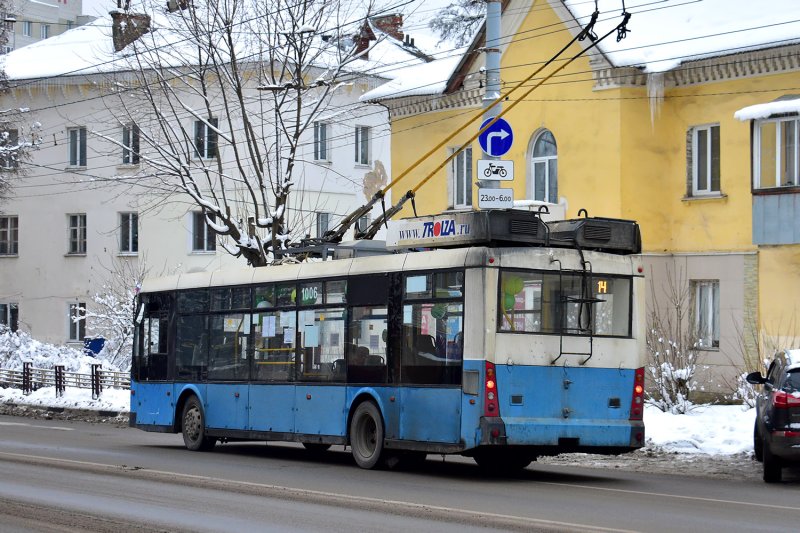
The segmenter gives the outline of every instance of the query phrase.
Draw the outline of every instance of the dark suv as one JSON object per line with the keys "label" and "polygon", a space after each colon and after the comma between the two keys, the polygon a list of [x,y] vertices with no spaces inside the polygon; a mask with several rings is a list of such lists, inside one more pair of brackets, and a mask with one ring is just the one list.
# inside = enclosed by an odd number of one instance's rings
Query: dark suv
{"label": "dark suv", "polygon": [[749,373],[745,379],[752,384],[764,385],[756,400],[756,419],[754,433],[754,450],[756,459],[763,462],[763,478],[765,482],[772,483],[781,481],[783,466],[789,462],[800,462],[800,350],[784,350],[776,354],[769,367],[766,378],[758,372]]}

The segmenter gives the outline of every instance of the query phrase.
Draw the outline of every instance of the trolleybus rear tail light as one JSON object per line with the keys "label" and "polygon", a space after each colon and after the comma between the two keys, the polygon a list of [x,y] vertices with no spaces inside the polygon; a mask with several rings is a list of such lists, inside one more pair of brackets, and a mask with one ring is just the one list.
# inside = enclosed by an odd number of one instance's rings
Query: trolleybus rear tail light
{"label": "trolleybus rear tail light", "polygon": [[497,392],[497,386],[495,370],[495,364],[486,361],[485,373],[484,416],[488,416],[495,417],[499,416],[499,408]]}
{"label": "trolleybus rear tail light", "polygon": [[630,420],[642,420],[643,416],[643,406],[644,384],[644,367],[635,370],[633,390],[630,413]]}
{"label": "trolleybus rear tail light", "polygon": [[788,393],[780,390],[773,392],[771,401],[774,408],[779,409],[784,409],[800,407],[800,396],[796,393]]}

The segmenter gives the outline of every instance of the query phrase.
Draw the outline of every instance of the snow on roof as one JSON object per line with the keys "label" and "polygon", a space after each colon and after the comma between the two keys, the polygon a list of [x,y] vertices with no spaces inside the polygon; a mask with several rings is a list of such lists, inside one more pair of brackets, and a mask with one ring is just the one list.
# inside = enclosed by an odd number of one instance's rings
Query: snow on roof
{"label": "snow on roof", "polygon": [[456,55],[442,59],[410,67],[397,71],[394,79],[368,92],[361,96],[361,101],[372,101],[387,98],[392,98],[422,95],[441,94],[444,90],[451,75],[460,62],[461,56]]}
{"label": "snow on roof", "polygon": [[[800,113],[800,96],[787,99],[779,99],[775,101],[767,103],[753,105],[740,109],[734,113],[734,117],[740,121],[744,121],[768,118],[773,115],[791,113]],[[798,355],[800,358],[800,351]]]}
{"label": "snow on roof", "polygon": [[[643,67],[646,72],[662,72],[675,68],[683,62],[733,53],[800,42],[800,11],[796,0],[772,0],[768,2],[756,2],[752,0],[706,0],[699,2],[688,2],[684,0],[664,0],[657,2],[650,0],[630,0],[624,4],[632,15],[628,25],[629,32],[624,40],[617,42],[613,34],[598,46],[614,66],[630,66]],[[621,21],[621,0],[598,0],[600,15],[595,32],[602,36]],[[587,24],[594,10],[594,2],[583,0],[565,0],[565,4],[580,23]]]}

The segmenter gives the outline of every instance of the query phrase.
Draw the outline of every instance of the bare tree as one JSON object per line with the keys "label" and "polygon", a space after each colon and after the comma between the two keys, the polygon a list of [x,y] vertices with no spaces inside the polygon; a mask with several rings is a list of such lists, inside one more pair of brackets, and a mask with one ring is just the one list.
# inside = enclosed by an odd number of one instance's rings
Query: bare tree
{"label": "bare tree", "polygon": [[486,0],[455,0],[446,7],[438,11],[429,24],[430,28],[437,34],[442,41],[451,41],[457,46],[462,46],[468,43],[482,24],[485,18],[486,10]]}
{"label": "bare tree", "polygon": [[[695,375],[700,363],[699,337],[695,328],[693,307],[691,305],[691,288],[681,270],[675,273],[670,269],[666,270],[667,279],[663,292],[663,298],[659,298],[651,278],[652,307],[649,311],[646,340],[648,359],[646,370],[650,383],[646,390],[647,402],[665,412],[676,414],[686,414],[693,406],[691,399],[697,385]],[[663,302],[663,306],[659,307],[658,302]]]}
{"label": "bare tree", "polygon": [[[21,171],[20,163],[30,156],[30,151],[37,147],[41,141],[39,134],[40,126],[37,122],[26,124],[29,110],[24,108],[20,109],[9,108],[0,110],[0,202],[9,199],[14,180]],[[2,21],[0,28],[0,50],[7,50],[10,35],[13,31],[14,20],[11,14],[13,4],[8,0],[0,0],[0,14]],[[9,91],[9,84],[7,76],[4,70],[0,68],[0,93],[5,93]]]}
{"label": "bare tree", "polygon": [[147,15],[124,12],[115,13],[115,46],[124,50],[130,62],[130,74],[116,74],[123,114],[137,140],[129,146],[146,175],[158,177],[167,192],[182,191],[204,212],[206,223],[220,236],[227,251],[254,266],[270,264],[299,239],[305,226],[301,213],[291,212],[292,198],[306,172],[313,172],[321,154],[309,158],[308,140],[328,134],[314,127],[319,118],[345,112],[329,109],[333,95],[354,78],[350,67],[362,51],[354,40],[371,8],[358,5],[358,12],[346,10],[355,3],[315,0],[210,0],[206,2],[180,1],[168,3],[173,11],[166,13],[160,0]]}

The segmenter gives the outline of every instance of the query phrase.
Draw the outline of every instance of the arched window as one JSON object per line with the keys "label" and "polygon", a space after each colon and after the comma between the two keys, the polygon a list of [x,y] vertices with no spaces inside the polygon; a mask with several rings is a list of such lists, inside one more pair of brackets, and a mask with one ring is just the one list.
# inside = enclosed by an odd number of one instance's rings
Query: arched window
{"label": "arched window", "polygon": [[529,180],[528,189],[529,197],[535,200],[553,203],[558,203],[557,170],[557,146],[553,134],[548,130],[542,130],[535,138],[532,149],[531,172],[533,178]]}

